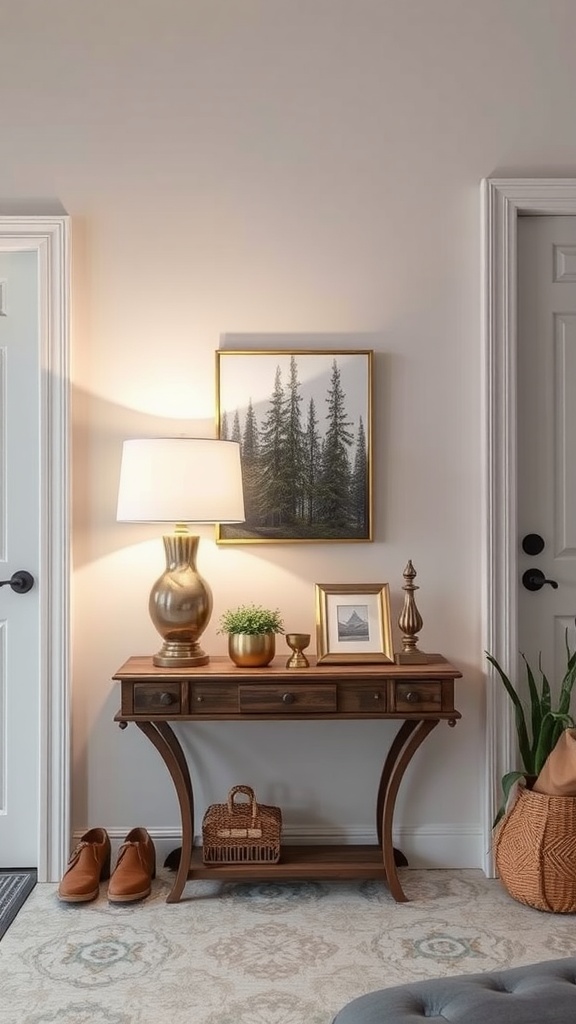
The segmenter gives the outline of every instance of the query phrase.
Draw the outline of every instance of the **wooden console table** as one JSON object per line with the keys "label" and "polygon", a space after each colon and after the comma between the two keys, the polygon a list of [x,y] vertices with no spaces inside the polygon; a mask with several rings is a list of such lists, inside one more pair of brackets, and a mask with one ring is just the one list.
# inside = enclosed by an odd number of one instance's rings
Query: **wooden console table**
{"label": "wooden console table", "polygon": [[[454,706],[454,680],[462,674],[439,655],[432,655],[427,665],[314,665],[304,669],[285,669],[286,658],[278,658],[267,668],[240,669],[225,657],[215,657],[204,667],[189,670],[155,668],[150,657],[131,657],[112,677],[121,682],[121,707],[114,720],[123,728],[133,721],[157,749],[171,775],[179,803],[182,827],[182,855],[167,903],[179,902],[187,879],[247,880],[256,878],[341,880],[355,878],[378,878],[384,880],[395,900],[403,903],[407,898],[399,881],[392,839],[394,807],[402,777],[417,749],[441,720],[453,727],[461,716]],[[204,721],[290,721],[303,720],[397,719],[402,722],[384,760],[376,798],[377,845],[282,846],[282,856],[278,864],[204,865],[200,848],[194,847],[194,794],[188,763],[171,725]]]}

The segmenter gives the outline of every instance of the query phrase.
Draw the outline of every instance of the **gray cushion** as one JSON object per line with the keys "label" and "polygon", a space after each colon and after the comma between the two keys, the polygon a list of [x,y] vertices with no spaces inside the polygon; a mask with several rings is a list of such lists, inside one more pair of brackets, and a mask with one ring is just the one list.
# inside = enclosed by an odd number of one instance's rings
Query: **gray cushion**
{"label": "gray cushion", "polygon": [[442,1021],[466,1024],[570,1024],[576,1024],[576,958],[565,958],[505,970],[420,981],[376,991],[360,997],[347,1004],[334,1018],[333,1024],[422,1024],[422,1019],[440,1017]]}

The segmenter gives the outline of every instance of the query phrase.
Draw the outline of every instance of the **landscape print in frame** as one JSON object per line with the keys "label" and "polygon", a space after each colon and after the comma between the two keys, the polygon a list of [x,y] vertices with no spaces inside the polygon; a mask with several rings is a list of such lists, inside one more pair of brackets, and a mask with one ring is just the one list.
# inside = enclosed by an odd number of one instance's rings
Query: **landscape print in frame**
{"label": "landscape print in frame", "polygon": [[219,350],[216,354],[216,378],[218,428],[219,438],[240,441],[246,520],[241,524],[219,524],[216,529],[217,543],[310,542],[364,542],[372,540],[372,350],[318,350]]}
{"label": "landscape print in frame", "polygon": [[394,659],[392,639],[389,584],[316,584],[316,621],[317,663],[339,664],[352,663],[392,663]]}

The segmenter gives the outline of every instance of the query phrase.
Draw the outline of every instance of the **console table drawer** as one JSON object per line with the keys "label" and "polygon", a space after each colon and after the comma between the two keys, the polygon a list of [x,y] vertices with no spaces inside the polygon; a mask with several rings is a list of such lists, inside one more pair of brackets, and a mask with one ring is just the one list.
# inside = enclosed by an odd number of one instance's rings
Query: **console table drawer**
{"label": "console table drawer", "polygon": [[133,708],[134,714],[141,714],[153,713],[173,715],[181,713],[181,688],[179,682],[172,683],[168,682],[161,684],[135,683],[133,689]]}
{"label": "console table drawer", "polygon": [[195,715],[228,714],[237,714],[239,710],[238,701],[238,689],[235,684],[203,683],[192,681],[190,689],[190,713]]}
{"label": "console table drawer", "polygon": [[345,714],[364,714],[368,716],[387,712],[386,684],[375,681],[366,681],[368,682],[340,683],[338,687],[338,712]]}
{"label": "console table drawer", "polygon": [[391,710],[402,713],[412,711],[417,713],[424,712],[440,711],[442,707],[442,684],[438,681],[422,682],[418,681],[413,683],[396,683],[393,690],[393,706]]}
{"label": "console table drawer", "polygon": [[240,713],[265,713],[285,714],[337,712],[337,688],[335,684],[326,684],[314,686],[300,686],[260,684],[256,685],[239,685],[238,690]]}

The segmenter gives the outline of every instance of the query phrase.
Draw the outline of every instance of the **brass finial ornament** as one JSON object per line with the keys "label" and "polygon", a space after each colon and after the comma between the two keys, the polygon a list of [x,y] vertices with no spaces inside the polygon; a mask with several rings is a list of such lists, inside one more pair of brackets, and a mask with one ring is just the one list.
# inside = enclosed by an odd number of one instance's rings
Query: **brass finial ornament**
{"label": "brass finial ornament", "polygon": [[414,592],[420,588],[413,582],[417,574],[410,559],[403,573],[405,584],[403,588],[405,595],[403,607],[397,623],[403,634],[402,639],[402,651],[395,656],[396,664],[424,664],[428,662],[428,656],[418,649],[418,635],[423,625],[423,620],[416,606]]}

